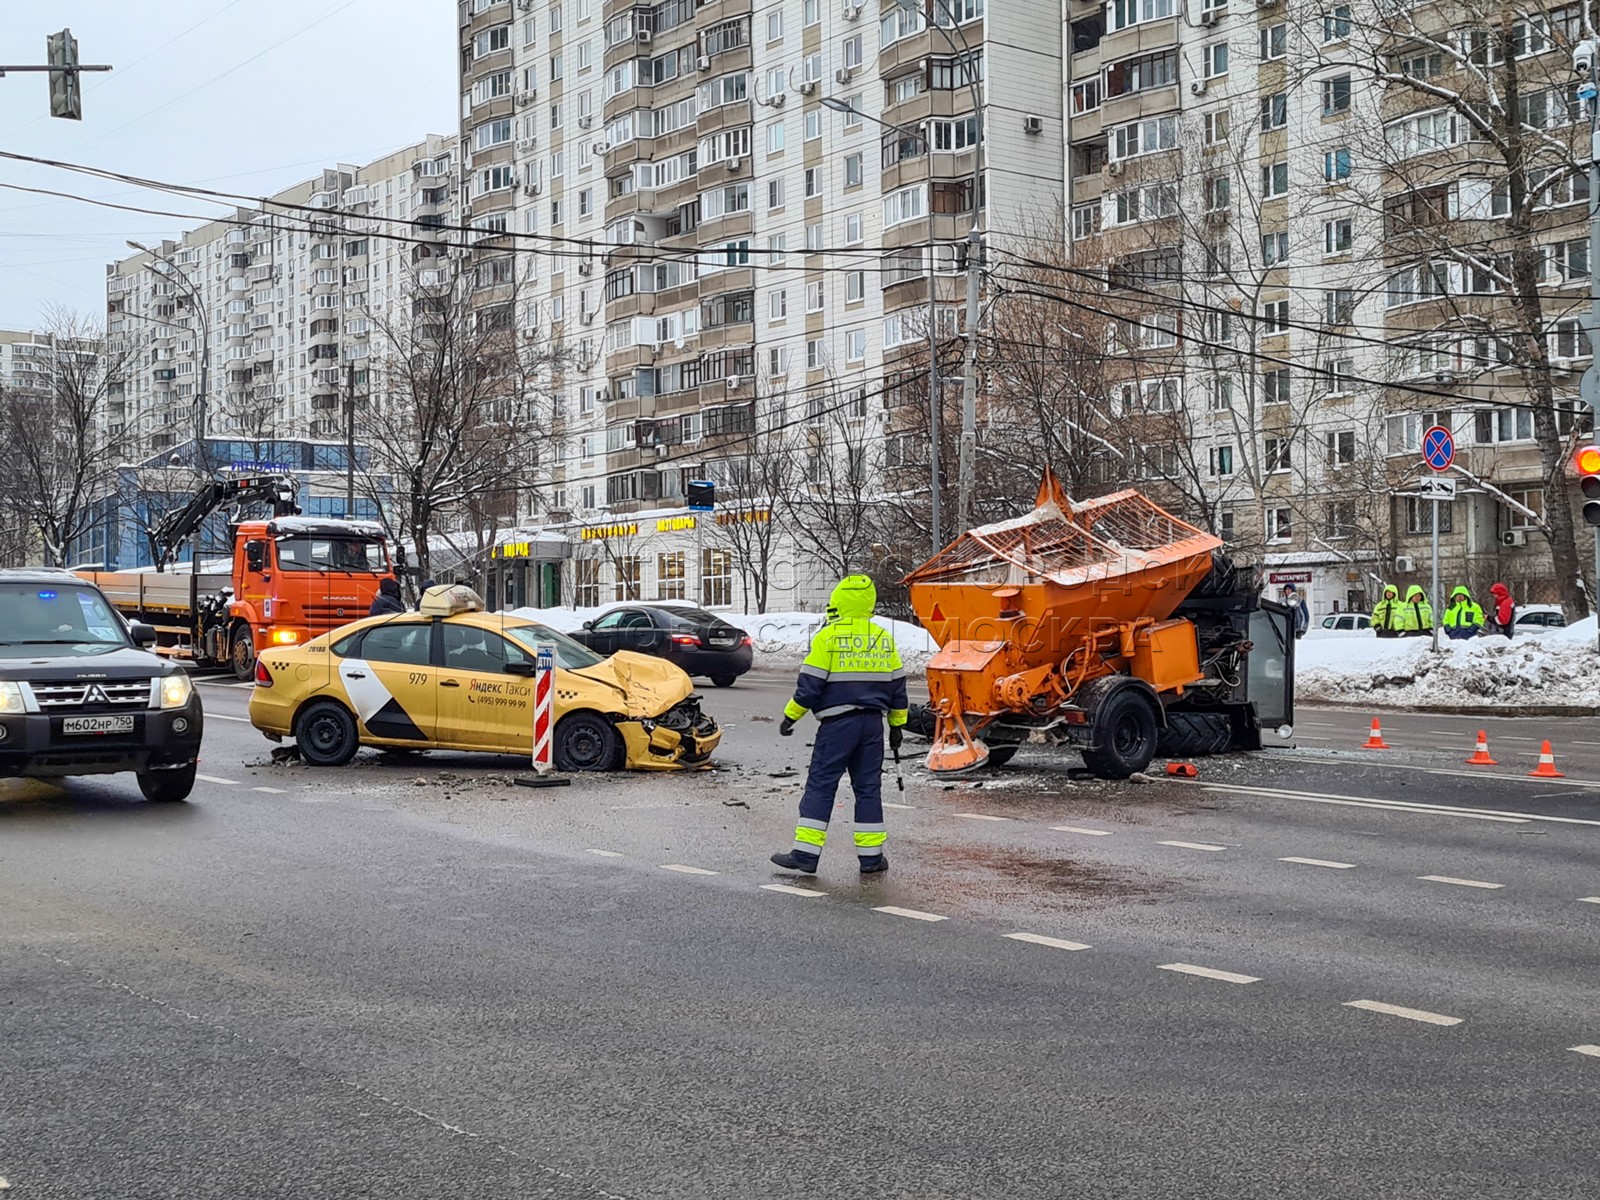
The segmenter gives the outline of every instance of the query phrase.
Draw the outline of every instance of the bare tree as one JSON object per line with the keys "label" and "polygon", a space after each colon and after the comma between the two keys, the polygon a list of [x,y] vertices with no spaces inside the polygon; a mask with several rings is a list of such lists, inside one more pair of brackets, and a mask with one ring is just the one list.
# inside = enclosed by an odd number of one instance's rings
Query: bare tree
{"label": "bare tree", "polygon": [[802,484],[795,450],[803,439],[786,423],[787,409],[781,394],[774,396],[763,383],[762,394],[732,421],[723,420],[718,428],[731,435],[726,450],[715,461],[719,492],[715,542],[731,553],[734,570],[740,578],[745,612],[766,613],[770,603],[774,568],[782,554],[788,509],[780,502]]}
{"label": "bare tree", "polygon": [[779,499],[790,534],[800,550],[836,578],[868,569],[874,562],[873,543],[880,501],[877,465],[871,460],[867,393],[864,387],[845,388],[831,382],[808,389],[804,399],[804,422],[795,448],[801,476]]}

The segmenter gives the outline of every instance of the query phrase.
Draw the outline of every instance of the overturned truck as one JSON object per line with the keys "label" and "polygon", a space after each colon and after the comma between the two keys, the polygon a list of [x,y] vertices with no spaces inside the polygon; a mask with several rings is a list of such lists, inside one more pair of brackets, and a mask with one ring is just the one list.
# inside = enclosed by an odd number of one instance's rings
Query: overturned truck
{"label": "overturned truck", "polygon": [[1132,489],[1075,504],[1048,472],[1030,514],[967,532],[906,578],[914,610],[940,647],[928,666],[930,703],[920,722],[933,741],[926,763],[933,772],[955,773],[1004,764],[1030,739],[1077,748],[1095,776],[1116,780],[1144,770],[1157,754],[1187,757],[1233,750],[1261,749],[1263,729],[1285,739],[1292,732],[1293,642],[1291,610],[1261,598],[1258,572],[1236,568],[1219,552],[1222,540],[1171,515]]}

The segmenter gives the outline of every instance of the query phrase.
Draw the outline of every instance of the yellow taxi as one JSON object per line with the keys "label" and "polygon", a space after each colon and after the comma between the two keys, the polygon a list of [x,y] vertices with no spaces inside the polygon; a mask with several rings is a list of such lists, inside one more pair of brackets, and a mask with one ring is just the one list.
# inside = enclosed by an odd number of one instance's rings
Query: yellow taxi
{"label": "yellow taxi", "polygon": [[392,750],[444,749],[531,755],[535,657],[540,643],[555,644],[553,758],[558,771],[694,769],[707,766],[722,734],[714,720],[702,712],[688,674],[661,659],[625,651],[603,658],[562,633],[532,620],[483,611],[482,599],[468,587],[445,585],[428,590],[418,612],[366,618],[294,647],[264,649],[258,661],[249,709],[251,722],[271,740],[294,739],[305,762],[321,766],[343,765],[364,745]]}

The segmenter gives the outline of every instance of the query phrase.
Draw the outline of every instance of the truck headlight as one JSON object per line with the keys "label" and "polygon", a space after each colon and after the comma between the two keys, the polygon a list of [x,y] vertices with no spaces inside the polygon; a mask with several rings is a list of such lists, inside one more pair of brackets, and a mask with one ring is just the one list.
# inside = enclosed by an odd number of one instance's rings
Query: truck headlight
{"label": "truck headlight", "polygon": [[22,714],[25,710],[25,700],[20,683],[0,681],[0,714]]}
{"label": "truck headlight", "polygon": [[180,708],[187,704],[193,692],[193,684],[187,674],[181,673],[163,677],[158,682],[158,689],[160,700],[160,708],[165,709]]}

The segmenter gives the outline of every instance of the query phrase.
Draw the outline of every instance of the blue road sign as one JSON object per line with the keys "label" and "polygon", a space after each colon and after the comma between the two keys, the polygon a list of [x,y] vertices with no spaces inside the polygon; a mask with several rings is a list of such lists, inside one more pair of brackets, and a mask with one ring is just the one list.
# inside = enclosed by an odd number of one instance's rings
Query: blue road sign
{"label": "blue road sign", "polygon": [[1455,445],[1453,435],[1447,428],[1440,426],[1433,426],[1426,431],[1422,440],[1422,456],[1427,466],[1436,471],[1446,471],[1453,462],[1455,454]]}

